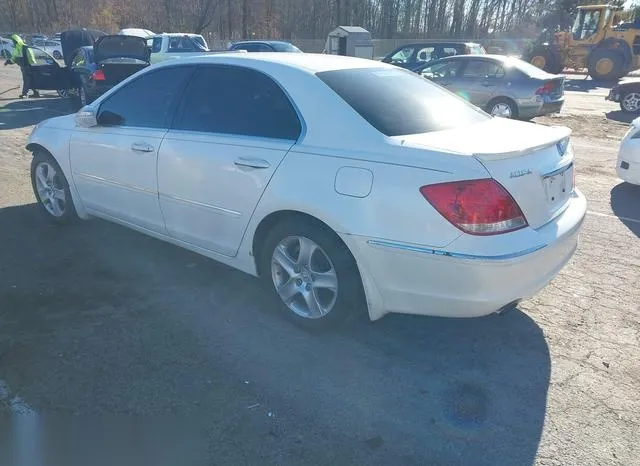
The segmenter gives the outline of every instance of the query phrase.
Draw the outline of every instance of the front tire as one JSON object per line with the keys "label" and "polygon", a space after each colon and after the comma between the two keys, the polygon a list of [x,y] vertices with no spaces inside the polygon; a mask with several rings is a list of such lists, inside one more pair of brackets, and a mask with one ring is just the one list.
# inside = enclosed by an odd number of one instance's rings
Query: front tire
{"label": "front tire", "polygon": [[640,92],[629,92],[622,95],[620,101],[620,106],[621,110],[627,113],[631,113],[636,114],[640,113]]}
{"label": "front tire", "polygon": [[61,168],[51,155],[41,150],[34,151],[34,153],[31,165],[31,175],[32,187],[41,211],[45,214],[48,219],[59,224],[66,224],[71,223],[78,218],[72,199],[68,183]]}
{"label": "front tire", "polygon": [[354,258],[336,234],[322,225],[305,218],[296,218],[287,220],[275,226],[267,236],[262,249],[260,264],[261,276],[279,303],[282,310],[288,319],[299,325],[313,329],[343,325],[352,319],[358,310],[362,310],[363,300],[362,283]]}

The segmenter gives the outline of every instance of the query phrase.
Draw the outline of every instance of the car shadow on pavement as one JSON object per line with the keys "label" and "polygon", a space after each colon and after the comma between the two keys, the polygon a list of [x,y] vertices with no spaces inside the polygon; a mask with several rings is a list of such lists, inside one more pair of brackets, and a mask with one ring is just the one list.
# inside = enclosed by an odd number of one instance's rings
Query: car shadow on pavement
{"label": "car shadow on pavement", "polygon": [[640,204],[638,200],[640,199],[640,186],[633,185],[629,183],[623,182],[614,187],[611,192],[611,206],[614,213],[636,236],[640,237]]}
{"label": "car shadow on pavement", "polygon": [[565,80],[564,85],[565,91],[582,92],[588,93],[589,92],[596,89],[611,89],[617,82],[610,82],[596,81],[589,79],[582,78],[578,76],[574,76],[568,75]]}
{"label": "car shadow on pavement", "polygon": [[34,125],[46,119],[58,116],[65,115],[75,112],[77,109],[72,99],[68,99],[47,97],[32,98],[21,100],[13,100],[4,106],[0,101],[0,131],[25,127]]}
{"label": "car shadow on pavement", "polygon": [[216,462],[231,464],[362,464],[533,465],[543,429],[550,376],[550,354],[542,331],[532,318],[519,310],[476,319],[451,319],[390,315],[372,324],[364,315],[345,330],[315,333],[303,330],[285,320],[258,280],[210,260],[99,219],[63,227],[50,225],[33,204],[0,209],[0,374],[25,401],[47,413],[71,413],[82,416],[107,413],[188,415],[191,426],[206,423]]}
{"label": "car shadow on pavement", "polygon": [[619,110],[615,111],[610,111],[605,114],[607,119],[629,124],[639,115],[633,114]]}

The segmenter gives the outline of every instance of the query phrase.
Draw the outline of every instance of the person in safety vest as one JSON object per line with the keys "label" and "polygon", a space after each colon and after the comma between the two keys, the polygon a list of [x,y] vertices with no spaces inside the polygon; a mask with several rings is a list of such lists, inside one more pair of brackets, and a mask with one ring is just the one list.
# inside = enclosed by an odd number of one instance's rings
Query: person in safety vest
{"label": "person in safety vest", "polygon": [[33,97],[39,97],[39,94],[37,90],[32,88],[32,84],[30,66],[35,64],[36,60],[32,50],[26,45],[20,36],[16,34],[12,34],[10,38],[13,43],[14,49],[11,57],[6,60],[4,64],[5,66],[9,64],[17,64],[21,69],[23,84],[22,91],[19,97],[22,98],[27,97],[28,90],[33,89]]}

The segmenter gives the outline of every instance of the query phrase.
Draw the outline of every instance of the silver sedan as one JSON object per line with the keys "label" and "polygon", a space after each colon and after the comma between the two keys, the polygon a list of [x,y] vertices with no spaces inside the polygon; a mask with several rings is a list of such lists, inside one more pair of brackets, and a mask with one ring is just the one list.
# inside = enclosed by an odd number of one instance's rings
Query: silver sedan
{"label": "silver sedan", "polygon": [[528,63],[516,58],[497,55],[485,55],[481,57],[475,56],[458,56],[441,59],[421,66],[413,70],[428,79],[448,89],[495,116],[523,119],[524,120],[560,111],[564,102],[564,77],[547,73]]}

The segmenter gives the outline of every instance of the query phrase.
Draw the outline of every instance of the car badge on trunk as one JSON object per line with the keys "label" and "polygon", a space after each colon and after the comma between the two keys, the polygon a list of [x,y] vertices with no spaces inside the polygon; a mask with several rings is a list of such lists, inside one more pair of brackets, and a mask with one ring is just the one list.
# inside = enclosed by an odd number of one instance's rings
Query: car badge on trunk
{"label": "car badge on trunk", "polygon": [[569,138],[566,138],[556,144],[560,157],[562,158],[565,154],[567,150],[569,142]]}

